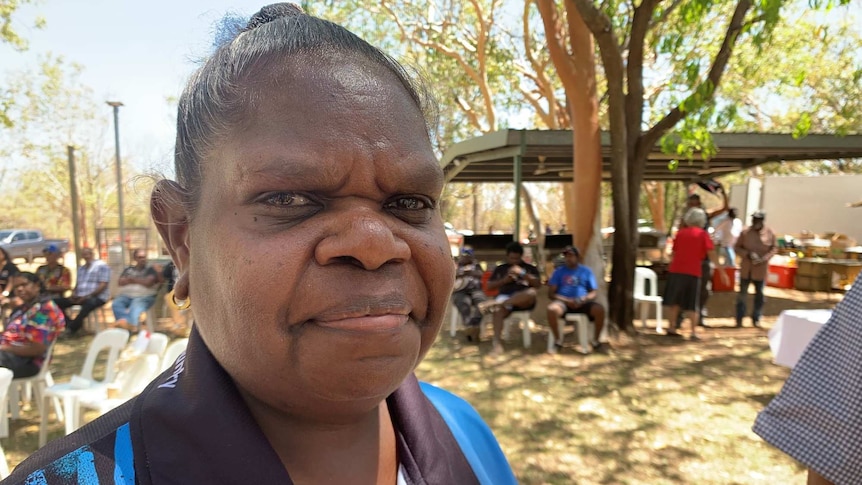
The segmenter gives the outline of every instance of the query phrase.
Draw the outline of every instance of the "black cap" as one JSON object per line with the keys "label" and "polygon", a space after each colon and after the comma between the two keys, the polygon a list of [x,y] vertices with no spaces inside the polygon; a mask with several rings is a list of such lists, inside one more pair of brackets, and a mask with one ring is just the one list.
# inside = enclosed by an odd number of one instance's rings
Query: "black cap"
{"label": "black cap", "polygon": [[568,245],[563,248],[562,253],[565,254],[569,253],[574,254],[574,255],[579,257],[580,255],[579,250],[575,247],[572,245]]}

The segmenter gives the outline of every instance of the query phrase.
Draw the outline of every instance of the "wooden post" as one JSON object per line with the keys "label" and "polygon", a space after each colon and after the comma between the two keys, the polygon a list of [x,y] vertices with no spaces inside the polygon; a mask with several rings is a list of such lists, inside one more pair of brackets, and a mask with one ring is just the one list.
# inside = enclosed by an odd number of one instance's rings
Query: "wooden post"
{"label": "wooden post", "polygon": [[76,256],[75,261],[76,267],[81,257],[80,226],[78,203],[78,193],[76,175],[76,170],[74,154],[74,146],[67,146],[69,171],[71,206],[73,233],[73,237],[75,253]]}

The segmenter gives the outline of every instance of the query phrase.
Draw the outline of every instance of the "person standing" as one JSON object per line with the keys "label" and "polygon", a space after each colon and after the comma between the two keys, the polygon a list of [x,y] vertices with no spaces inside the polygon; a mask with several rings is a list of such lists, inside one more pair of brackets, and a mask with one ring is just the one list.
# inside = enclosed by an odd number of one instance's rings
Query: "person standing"
{"label": "person standing", "polygon": [[[670,328],[676,323],[681,312],[688,313],[691,321],[691,340],[699,340],[696,330],[700,316],[698,309],[698,299],[701,286],[698,280],[703,277],[701,264],[704,259],[715,264],[717,259],[713,243],[707,231],[703,229],[707,219],[707,213],[699,208],[691,208],[683,217],[683,226],[676,235],[673,246],[674,252],[669,268],[666,290],[663,299],[663,305],[669,308],[667,312]],[[723,282],[727,283],[729,279],[725,272],[719,272]],[[671,330],[667,335],[678,335],[675,331]]]}
{"label": "person standing", "polygon": [[716,243],[719,247],[719,254],[725,267],[736,267],[736,254],[734,248],[736,242],[743,229],[743,223],[737,216],[737,210],[734,208],[729,208],[725,217],[720,217],[715,227],[714,238]]}
{"label": "person standing", "polygon": [[[706,219],[700,227],[707,231],[710,225],[710,221],[717,217],[728,210],[728,200],[727,195],[720,183],[711,180],[697,184],[702,188],[709,191],[714,194],[721,197],[722,202],[722,206],[712,212],[708,212],[702,202],[700,196],[696,193],[691,193],[687,199],[687,210],[694,208],[702,209],[706,215]],[[706,307],[708,301],[711,294],[712,268],[709,259],[705,257],[701,262],[701,277],[699,283],[697,306],[697,310],[699,314],[698,324],[701,326],[707,326],[704,321],[708,314]],[[676,322],[678,327],[681,322]]]}
{"label": "person standing", "polygon": [[0,337],[0,366],[11,370],[15,378],[31,377],[39,372],[51,345],[65,326],[65,315],[52,300],[42,296],[42,284],[40,278],[32,272],[17,273],[12,279],[15,294],[22,301],[21,305],[14,309],[5,325],[5,329]]}
{"label": "person standing", "polygon": [[73,338],[77,336],[87,316],[94,310],[104,305],[110,297],[109,283],[111,275],[110,267],[104,262],[94,258],[93,248],[83,248],[81,254],[84,264],[78,268],[76,284],[71,297],[55,299],[58,306],[65,311],[70,307],[76,305],[80,305],[80,310],[74,318],[70,318],[66,314],[67,326],[66,331],[60,338]]}
{"label": "person standing", "polygon": [[43,250],[43,254],[47,263],[39,267],[36,271],[44,287],[44,296],[51,299],[62,298],[71,288],[71,271],[59,262],[63,255],[56,244],[49,244]]}
{"label": "person standing", "polygon": [[777,240],[772,230],[764,225],[765,217],[765,212],[758,210],[752,214],[751,225],[742,232],[736,242],[734,249],[741,259],[740,278],[740,287],[736,302],[736,327],[742,327],[742,320],[746,313],[746,302],[749,285],[753,284],[755,292],[751,317],[753,327],[761,327],[759,322],[764,304],[764,286],[768,268],[768,262],[777,252]]}
{"label": "person standing", "polygon": [[579,251],[576,247],[569,245],[564,248],[562,252],[565,258],[565,264],[555,269],[548,283],[548,296],[551,301],[547,307],[547,317],[550,328],[555,340],[555,348],[561,348],[561,337],[558,326],[558,319],[563,317],[568,313],[585,314],[595,325],[595,339],[591,344],[594,350],[601,352],[606,351],[606,345],[598,341],[604,325],[605,309],[595,301],[598,294],[598,286],[595,276],[589,267],[579,264]]}
{"label": "person standing", "polygon": [[159,276],[157,271],[151,266],[147,264],[146,250],[138,248],[133,251],[133,256],[135,264],[124,269],[118,279],[118,288],[113,300],[112,307],[115,319],[115,326],[132,331],[138,330],[140,315],[151,308],[158,292]]}

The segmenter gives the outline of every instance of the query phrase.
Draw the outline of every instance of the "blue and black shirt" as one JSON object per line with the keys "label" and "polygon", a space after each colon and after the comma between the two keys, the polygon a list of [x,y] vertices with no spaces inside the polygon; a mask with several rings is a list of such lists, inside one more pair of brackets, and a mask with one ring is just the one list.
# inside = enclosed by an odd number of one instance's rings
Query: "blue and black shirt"
{"label": "blue and black shirt", "polygon": [[[193,330],[186,353],[180,356],[174,366],[155,379],[138,397],[71,434],[48,444],[26,460],[3,483],[34,484],[292,484],[291,477],[249,411],[230,377],[212,355],[197,331]],[[509,465],[492,433],[472,407],[461,399],[441,389],[419,382],[412,375],[386,400],[396,433],[398,459],[407,484],[507,485],[516,483]]]}

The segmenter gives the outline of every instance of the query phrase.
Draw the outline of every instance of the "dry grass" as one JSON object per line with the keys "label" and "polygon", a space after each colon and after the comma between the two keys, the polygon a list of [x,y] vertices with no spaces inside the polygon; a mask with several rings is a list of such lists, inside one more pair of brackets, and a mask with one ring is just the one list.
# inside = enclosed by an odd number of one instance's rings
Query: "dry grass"
{"label": "dry grass", "polygon": [[[763,329],[731,327],[733,294],[716,294],[710,304],[709,326],[700,343],[658,335],[649,330],[632,337],[624,335],[614,340],[611,354],[582,356],[574,350],[573,338],[567,336],[570,343],[559,355],[544,354],[546,339],[535,331],[532,348],[522,349],[519,333],[502,358],[489,357],[490,344],[470,345],[443,332],[418,371],[420,378],[455,392],[471,402],[495,432],[521,484],[764,484],[805,483],[805,471],[799,464],[761,440],[750,429],[757,414],[780,389],[790,370],[773,364],[766,333],[783,308],[831,308],[840,297],[770,289]],[[533,314],[540,321],[540,310]]]}
{"label": "dry grass", "polygon": [[[763,484],[804,483],[804,468],[766,444],[750,431],[757,412],[777,393],[790,371],[772,364],[764,329],[730,329],[732,294],[716,295],[710,304],[711,326],[700,343],[656,335],[649,331],[633,337],[624,336],[615,340],[611,354],[582,356],[574,351],[571,336],[561,355],[545,355],[545,337],[535,330],[532,349],[522,349],[519,333],[501,358],[489,357],[490,344],[486,341],[479,346],[464,343],[460,336],[453,339],[444,331],[417,372],[420,378],[453,391],[472,403],[493,429],[522,484]],[[38,414],[32,409],[23,412],[23,419],[10,423],[10,436],[1,442],[12,467],[37,448]],[[768,329],[782,308],[831,308],[836,300],[805,293],[771,290],[764,323]],[[80,368],[90,338],[58,343],[53,372],[58,381],[66,380]],[[52,421],[50,438],[62,436],[62,425]],[[544,323],[539,310],[533,314],[540,325]]]}

